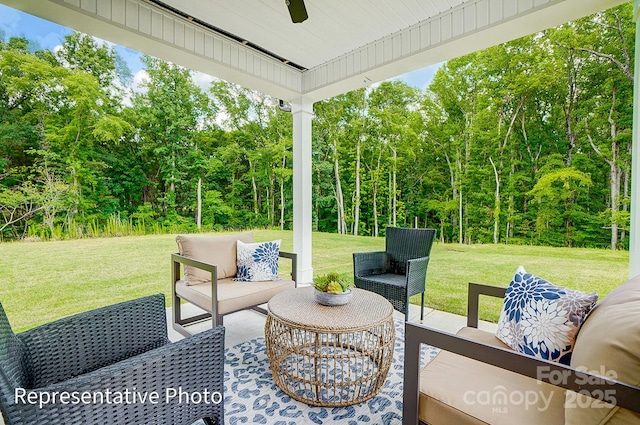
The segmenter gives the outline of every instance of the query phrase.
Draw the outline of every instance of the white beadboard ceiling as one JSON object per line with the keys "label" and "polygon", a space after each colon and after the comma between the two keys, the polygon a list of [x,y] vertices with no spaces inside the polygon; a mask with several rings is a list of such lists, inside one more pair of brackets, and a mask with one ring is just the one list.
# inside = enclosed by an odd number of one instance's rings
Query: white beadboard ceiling
{"label": "white beadboard ceiling", "polygon": [[305,0],[309,18],[300,24],[292,23],[284,0],[0,0],[3,4],[101,38],[286,100],[304,99],[316,101],[529,34],[618,5],[631,0]]}
{"label": "white beadboard ceiling", "polygon": [[224,30],[296,64],[306,69],[310,69],[363,46],[431,18],[462,4],[462,0],[305,0],[309,17],[305,22],[296,24],[292,23],[284,0],[161,0],[167,5],[199,20]]}

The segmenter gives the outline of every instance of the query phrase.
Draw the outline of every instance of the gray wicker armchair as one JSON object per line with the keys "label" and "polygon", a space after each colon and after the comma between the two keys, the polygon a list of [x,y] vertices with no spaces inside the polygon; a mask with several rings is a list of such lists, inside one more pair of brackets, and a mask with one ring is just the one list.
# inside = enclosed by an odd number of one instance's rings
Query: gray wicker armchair
{"label": "gray wicker armchair", "polygon": [[375,292],[389,300],[395,309],[405,314],[405,321],[408,320],[409,297],[422,293],[420,321],[424,318],[424,297],[427,268],[431,249],[436,231],[432,229],[420,229],[387,227],[385,235],[386,246],[385,251],[358,253],[353,253],[354,275],[354,282],[356,287]]}
{"label": "gray wicker armchair", "polygon": [[4,419],[7,424],[142,424],[190,424],[203,418],[207,424],[224,424],[222,397],[224,372],[224,327],[217,327],[175,343],[168,342],[164,296],[159,294],[94,310],[69,317],[14,335],[4,310],[0,304],[0,405]]}

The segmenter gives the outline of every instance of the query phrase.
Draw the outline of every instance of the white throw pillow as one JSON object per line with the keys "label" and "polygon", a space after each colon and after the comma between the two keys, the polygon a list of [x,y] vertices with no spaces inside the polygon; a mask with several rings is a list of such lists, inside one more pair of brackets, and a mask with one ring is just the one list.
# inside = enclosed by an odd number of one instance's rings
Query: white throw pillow
{"label": "white throw pillow", "polygon": [[279,276],[278,263],[281,240],[277,240],[259,243],[245,243],[239,240],[237,242],[237,272],[235,280],[240,281],[260,281],[279,280]]}

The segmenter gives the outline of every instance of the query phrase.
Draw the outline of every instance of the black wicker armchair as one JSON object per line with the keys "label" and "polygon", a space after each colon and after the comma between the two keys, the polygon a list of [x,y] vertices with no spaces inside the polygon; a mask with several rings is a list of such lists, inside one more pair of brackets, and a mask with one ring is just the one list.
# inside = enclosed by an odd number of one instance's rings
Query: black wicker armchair
{"label": "black wicker armchair", "polygon": [[175,343],[168,342],[164,296],[159,294],[94,310],[69,317],[17,334],[12,331],[4,310],[0,304],[0,407],[6,424],[62,424],[69,425],[102,423],[107,424],[190,424],[202,418],[207,424],[224,424],[222,398],[224,370],[224,327],[217,327]]}
{"label": "black wicker armchair", "polygon": [[354,282],[356,287],[371,291],[380,294],[390,301],[395,309],[405,314],[405,322],[408,318],[409,297],[422,293],[420,321],[424,318],[424,297],[427,269],[431,249],[436,231],[432,229],[420,229],[387,227],[385,235],[386,246],[385,251],[358,253],[353,253],[354,273]]}

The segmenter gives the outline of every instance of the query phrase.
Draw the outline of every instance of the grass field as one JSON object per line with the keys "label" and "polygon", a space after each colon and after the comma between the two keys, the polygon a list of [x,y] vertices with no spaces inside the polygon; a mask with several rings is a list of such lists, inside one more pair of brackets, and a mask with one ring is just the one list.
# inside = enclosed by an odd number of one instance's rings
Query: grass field
{"label": "grass field", "polygon": [[[154,235],[126,237],[44,242],[0,243],[0,267],[3,284],[0,288],[0,299],[15,330],[23,330],[65,316],[97,307],[162,291],[170,301],[170,253],[176,252],[175,235]],[[470,281],[507,286],[518,265],[523,265],[530,272],[545,278],[556,284],[584,291],[596,291],[602,297],[628,278],[628,252],[614,252],[606,250],[494,245],[464,245],[434,243],[427,278],[426,306],[459,314],[466,315],[466,285]],[[359,237],[322,233],[313,233],[314,275],[335,271],[352,277],[352,252],[383,250],[384,238]],[[282,250],[292,251],[292,233],[288,231],[254,230],[255,241],[282,239]],[[482,318],[496,321],[501,304],[487,300],[483,303]]]}

